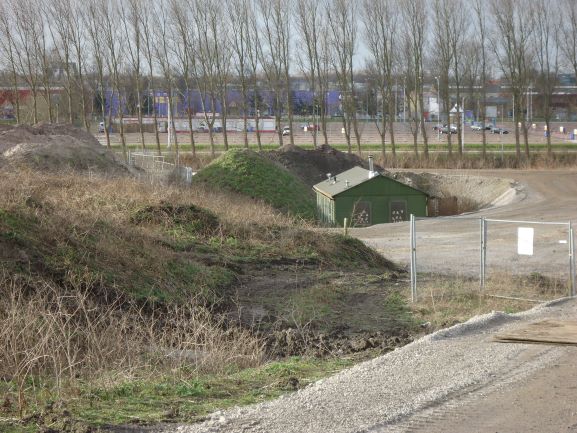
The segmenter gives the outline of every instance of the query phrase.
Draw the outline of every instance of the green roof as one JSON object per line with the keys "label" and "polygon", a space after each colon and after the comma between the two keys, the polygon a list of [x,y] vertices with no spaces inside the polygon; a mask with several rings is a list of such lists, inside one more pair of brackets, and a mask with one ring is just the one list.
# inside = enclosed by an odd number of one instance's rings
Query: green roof
{"label": "green roof", "polygon": [[357,186],[363,183],[382,176],[394,182],[399,183],[407,187],[427,195],[425,192],[387,176],[384,176],[375,171],[372,176],[369,176],[370,171],[358,166],[336,175],[332,175],[330,179],[325,180],[313,186],[314,190],[331,198],[347,190]]}

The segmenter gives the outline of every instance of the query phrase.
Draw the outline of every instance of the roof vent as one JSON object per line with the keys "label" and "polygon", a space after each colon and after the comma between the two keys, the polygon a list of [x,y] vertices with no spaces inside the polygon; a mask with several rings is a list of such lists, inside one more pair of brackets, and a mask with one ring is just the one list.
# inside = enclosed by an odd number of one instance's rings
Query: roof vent
{"label": "roof vent", "polygon": [[345,182],[345,187],[348,188],[349,188],[350,184],[350,183],[347,179]]}
{"label": "roof vent", "polygon": [[332,174],[330,173],[328,173],[326,174],[327,178],[327,182],[330,182],[331,180]]}
{"label": "roof vent", "polygon": [[370,155],[368,156],[369,168],[369,173],[368,175],[369,179],[374,177],[376,174],[374,170],[373,157],[374,156]]}

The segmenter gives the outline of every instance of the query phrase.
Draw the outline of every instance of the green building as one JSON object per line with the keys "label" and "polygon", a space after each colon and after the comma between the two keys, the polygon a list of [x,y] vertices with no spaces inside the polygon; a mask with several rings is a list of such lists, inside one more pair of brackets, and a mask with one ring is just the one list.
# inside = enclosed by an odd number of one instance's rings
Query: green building
{"label": "green building", "polygon": [[373,171],[359,167],[355,167],[342,173],[335,175],[327,175],[327,180],[314,185],[313,189],[316,193],[318,218],[323,223],[330,226],[343,226],[345,217],[351,227],[366,226],[383,223],[398,222],[408,220],[411,214],[418,216],[427,216],[427,194],[417,189]]}

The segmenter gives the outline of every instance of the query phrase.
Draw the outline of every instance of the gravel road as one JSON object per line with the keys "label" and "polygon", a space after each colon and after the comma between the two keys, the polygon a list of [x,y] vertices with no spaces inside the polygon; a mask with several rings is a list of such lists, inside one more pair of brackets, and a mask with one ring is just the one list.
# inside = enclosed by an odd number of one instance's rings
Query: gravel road
{"label": "gravel road", "polygon": [[[528,322],[544,318],[574,318],[577,311],[577,301],[565,300],[551,304],[546,304],[520,314],[512,315],[496,312],[475,318],[465,323],[434,333],[389,354],[354,367],[310,386],[292,395],[271,402],[214,414],[211,420],[199,425],[178,427],[174,430],[180,433],[236,432],[275,433],[333,432],[338,433],[361,432],[458,431],[462,430],[444,430],[442,422],[452,415],[460,415],[475,411],[469,407],[476,401],[525,384],[532,375],[559,365],[559,361],[576,352],[575,348],[543,345],[511,344],[492,342],[492,335],[498,331],[513,328]],[[424,423],[437,422],[435,429],[423,428]],[[550,401],[551,406],[557,405],[558,401]],[[577,394],[573,387],[573,399]]]}
{"label": "gravel road", "polygon": [[[577,371],[573,361],[577,352],[576,347],[501,343],[494,342],[491,337],[499,331],[513,329],[527,323],[547,318],[575,319],[577,311],[577,299],[566,299],[542,305],[523,313],[511,315],[497,312],[474,318],[465,323],[434,333],[386,355],[344,371],[283,398],[254,406],[216,413],[204,424],[174,427],[170,430],[181,433],[236,432],[270,433],[421,432],[480,432],[491,431],[514,432],[544,432],[577,431],[577,414],[573,402],[577,395],[574,376]],[[577,219],[577,171],[475,172],[479,175],[513,178],[526,187],[526,197],[503,207],[484,210],[478,214],[493,218],[568,221]],[[368,241],[394,244],[406,228],[400,224],[374,227],[354,232],[356,236]],[[452,224],[445,232],[457,238],[471,236],[469,231]]]}

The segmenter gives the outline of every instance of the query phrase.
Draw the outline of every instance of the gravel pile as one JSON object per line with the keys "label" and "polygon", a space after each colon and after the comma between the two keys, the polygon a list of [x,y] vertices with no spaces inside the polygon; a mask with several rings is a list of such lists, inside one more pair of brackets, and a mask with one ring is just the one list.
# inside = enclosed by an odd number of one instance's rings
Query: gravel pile
{"label": "gravel pile", "polygon": [[574,316],[577,311],[576,300],[565,300],[542,305],[527,312],[513,315],[497,312],[477,317],[465,323],[434,333],[386,355],[354,367],[283,398],[250,407],[215,413],[209,421],[199,425],[175,427],[171,430],[180,433],[237,432],[280,433],[331,432],[335,433],[401,431],[403,423],[412,416],[444,402],[477,390],[506,385],[548,365],[563,354],[563,348],[543,345],[507,344],[492,342],[492,335],[498,331],[548,317],[563,318]]}

